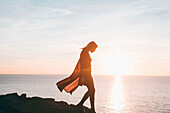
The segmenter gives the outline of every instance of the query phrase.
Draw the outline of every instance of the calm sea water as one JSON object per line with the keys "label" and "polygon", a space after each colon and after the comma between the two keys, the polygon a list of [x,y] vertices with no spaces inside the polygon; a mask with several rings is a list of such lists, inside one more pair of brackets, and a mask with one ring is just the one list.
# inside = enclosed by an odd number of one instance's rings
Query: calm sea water
{"label": "calm sea water", "polygon": [[[170,77],[159,77],[137,76],[121,77],[107,76],[94,76],[94,80],[96,89],[96,109],[97,113],[170,113]],[[0,95],[4,94],[17,92],[19,94],[26,93],[28,97],[36,96],[40,96],[46,98],[55,98],[56,101],[65,101],[70,104],[76,104],[80,101],[87,89],[85,86],[80,87],[71,95],[64,91],[61,93],[56,87],[56,82],[66,77],[67,76],[55,75],[0,75]],[[89,100],[85,102],[85,106],[90,107]]]}

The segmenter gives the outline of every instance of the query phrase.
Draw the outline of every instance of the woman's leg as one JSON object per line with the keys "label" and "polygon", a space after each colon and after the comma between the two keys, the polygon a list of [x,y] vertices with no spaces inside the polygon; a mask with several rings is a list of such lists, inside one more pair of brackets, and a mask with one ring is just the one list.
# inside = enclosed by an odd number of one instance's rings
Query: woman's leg
{"label": "woman's leg", "polygon": [[87,85],[86,83],[86,85],[88,89],[88,91],[87,91],[78,105],[83,105],[83,104],[88,98],[90,95],[90,98],[91,110],[95,113],[95,107],[94,102],[95,98],[94,100],[95,94],[95,89],[93,80],[92,77],[90,81],[89,79],[90,83],[89,81]]}
{"label": "woman's leg", "polygon": [[95,91],[94,87],[92,88],[91,88],[89,92],[90,92],[90,98],[91,108],[94,112],[95,110],[94,101]]}
{"label": "woman's leg", "polygon": [[85,94],[82,99],[79,103],[78,105],[83,105],[83,104],[87,99],[90,95],[91,110],[92,109],[94,109],[94,101],[95,89],[93,88],[94,89],[88,88],[88,90]]}
{"label": "woman's leg", "polygon": [[79,103],[78,105],[83,105],[83,104],[87,99],[90,95],[89,90],[88,88],[88,90],[85,94],[82,99]]}

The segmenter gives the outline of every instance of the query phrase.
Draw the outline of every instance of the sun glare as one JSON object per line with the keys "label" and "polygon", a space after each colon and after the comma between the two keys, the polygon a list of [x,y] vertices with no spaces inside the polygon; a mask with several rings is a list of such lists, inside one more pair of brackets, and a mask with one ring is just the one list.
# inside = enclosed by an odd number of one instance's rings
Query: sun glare
{"label": "sun glare", "polygon": [[52,46],[52,44],[49,44],[50,49]]}
{"label": "sun glare", "polygon": [[127,74],[130,61],[128,57],[122,53],[118,51],[115,51],[115,52],[111,54],[110,52],[108,56],[107,54],[107,58],[105,58],[105,62],[104,65],[106,73],[109,73],[107,74],[118,76]]}

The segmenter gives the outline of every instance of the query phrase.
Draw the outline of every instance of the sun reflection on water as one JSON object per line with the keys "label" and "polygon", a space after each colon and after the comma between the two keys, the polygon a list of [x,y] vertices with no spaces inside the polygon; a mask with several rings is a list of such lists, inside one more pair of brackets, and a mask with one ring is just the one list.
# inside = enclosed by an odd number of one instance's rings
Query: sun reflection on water
{"label": "sun reflection on water", "polygon": [[122,87],[121,78],[120,76],[115,76],[115,78],[113,86],[112,95],[111,99],[110,108],[112,109],[113,113],[121,113],[122,111],[123,105],[124,107],[123,103],[124,99],[123,95],[123,91]]}

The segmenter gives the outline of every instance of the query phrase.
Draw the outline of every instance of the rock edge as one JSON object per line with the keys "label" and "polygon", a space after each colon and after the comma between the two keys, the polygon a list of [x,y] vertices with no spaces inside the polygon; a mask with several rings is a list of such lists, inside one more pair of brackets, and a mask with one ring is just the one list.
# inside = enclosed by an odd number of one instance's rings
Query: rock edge
{"label": "rock edge", "polygon": [[55,101],[55,99],[51,98],[32,97],[26,97],[26,94],[21,94],[21,96],[20,96],[16,93],[10,93],[12,94],[1,95],[0,98],[0,113],[90,113],[90,109],[84,106],[83,105],[83,109],[80,108],[75,106],[76,105],[70,105],[67,103],[63,101]]}

